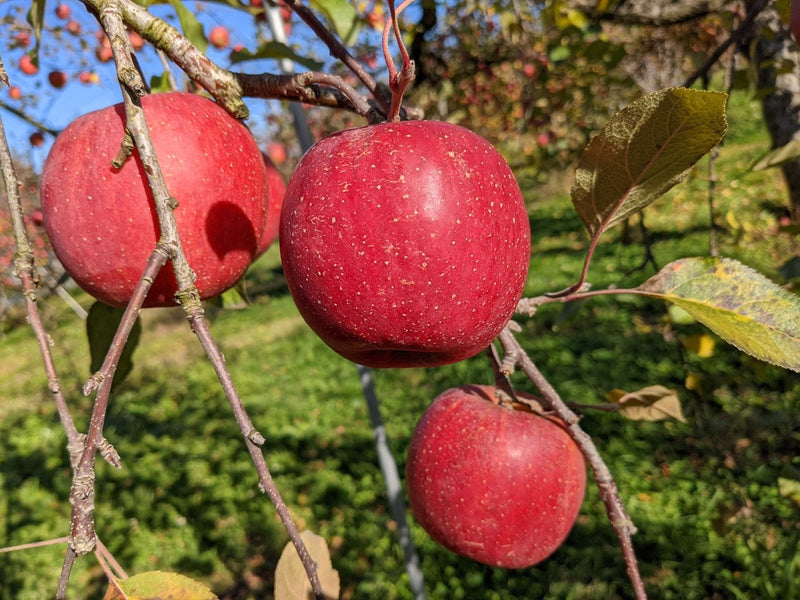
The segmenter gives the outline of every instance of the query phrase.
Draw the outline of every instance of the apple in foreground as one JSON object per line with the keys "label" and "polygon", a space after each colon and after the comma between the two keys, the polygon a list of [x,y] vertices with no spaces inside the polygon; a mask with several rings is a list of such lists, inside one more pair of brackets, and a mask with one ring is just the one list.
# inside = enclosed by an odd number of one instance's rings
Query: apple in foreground
{"label": "apple in foreground", "polygon": [[407,367],[436,366],[460,361],[483,351],[508,322],[521,296],[526,278],[530,253],[530,229],[525,205],[514,175],[501,155],[483,138],[463,128],[441,121],[409,121],[379,124],[338,132],[318,142],[304,155],[290,179],[281,218],[280,239],[281,257],[289,289],[306,323],[335,351],[354,362],[371,367]]}
{"label": "apple in foreground", "polygon": [[580,510],[586,488],[586,465],[582,454],[559,419],[500,405],[492,386],[468,385],[447,390],[437,397],[421,418],[412,436],[406,468],[406,479],[410,503],[416,519],[434,540],[456,553],[487,565],[506,568],[525,568],[544,560],[560,546],[569,533]]}
{"label": "apple in foreground", "polygon": [[[197,277],[196,285],[202,299],[214,296],[236,284],[258,251],[268,203],[267,175],[262,155],[249,130],[215,103],[200,96],[184,93],[168,93],[145,96],[142,102],[154,146],[170,193],[179,202],[174,214],[184,252]],[[111,166],[124,136],[124,107],[120,104],[82,116],[70,124],[57,138],[44,165],[41,180],[41,202],[47,232],[57,257],[76,282],[92,296],[112,306],[126,305],[160,236],[152,195],[137,151],[119,168]],[[144,306],[174,306],[177,283],[169,262],[154,281]]]}

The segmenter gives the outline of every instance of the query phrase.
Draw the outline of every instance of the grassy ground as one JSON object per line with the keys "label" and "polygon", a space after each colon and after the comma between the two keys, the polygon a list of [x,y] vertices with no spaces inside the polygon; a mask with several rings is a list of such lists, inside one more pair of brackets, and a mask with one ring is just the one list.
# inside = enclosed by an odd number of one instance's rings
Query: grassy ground
{"label": "grassy ground", "polygon": [[[800,377],[750,359],[717,339],[709,357],[693,353],[691,341],[706,331],[697,324],[671,324],[661,303],[621,297],[597,299],[567,310],[547,305],[531,320],[522,320],[524,346],[565,399],[584,403],[601,402],[608,391],[661,383],[679,391],[688,423],[630,423],[616,416],[587,411],[583,423],[609,464],[639,532],[634,541],[652,599],[800,598],[800,504],[780,494],[778,479],[800,480]],[[266,498],[257,493],[256,477],[212,370],[177,309],[145,311],[142,339],[130,377],[114,394],[105,434],[123,455],[123,470],[98,465],[98,534],[130,574],[153,569],[177,570],[205,581],[226,598],[271,598],[271,573],[286,538]],[[267,438],[266,456],[279,487],[300,524],[325,536],[342,579],[344,598],[411,598],[375,455],[373,439],[354,367],[330,351],[305,327],[283,285],[275,248],[253,267],[247,281],[255,303],[244,311],[210,311],[211,323],[251,417]],[[68,533],[70,475],[61,432],[47,392],[37,350],[28,327],[17,327],[0,340],[0,547],[62,536]],[[414,523],[413,534],[421,554],[430,599],[607,599],[631,597],[621,553],[592,485],[578,521],[566,543],[549,560],[530,570],[506,571],[482,567],[438,547]],[[778,231],[775,216],[786,195],[775,172],[751,173],[748,167],[767,144],[753,105],[740,99],[731,109],[731,132],[717,163],[720,185],[714,200],[721,255],[737,258],[784,284],[777,267],[800,252],[800,239]],[[523,181],[534,235],[528,294],[560,289],[575,281],[587,242],[567,195],[569,179],[553,177],[546,187]],[[390,441],[401,466],[414,424],[428,403],[448,386],[492,380],[484,357],[443,368],[375,372]],[[678,257],[708,255],[707,161],[647,214],[646,221],[659,267]],[[90,402],[78,393],[90,365],[82,323],[55,297],[42,303],[61,378],[80,428],[85,429]],[[0,596],[24,600],[52,597],[63,551],[61,546],[0,555]],[[595,287],[638,284],[655,272],[651,264],[637,270],[645,255],[635,228],[613,230],[601,246],[589,277]],[[103,576],[94,558],[85,558],[75,572],[73,597],[101,598]]]}

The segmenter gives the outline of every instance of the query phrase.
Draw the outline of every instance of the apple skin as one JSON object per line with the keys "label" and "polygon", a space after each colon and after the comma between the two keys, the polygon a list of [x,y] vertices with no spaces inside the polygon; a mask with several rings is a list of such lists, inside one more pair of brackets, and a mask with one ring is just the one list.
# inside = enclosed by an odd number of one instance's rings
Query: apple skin
{"label": "apple skin", "polygon": [[530,254],[530,230],[525,204],[513,174],[501,155],[483,138],[461,127],[433,120],[379,124],[338,132],[318,142],[303,156],[289,182],[281,218],[280,241],[282,260],[290,292],[307,323],[333,350],[354,362],[371,367],[411,367],[438,366],[463,360],[484,350],[510,319],[524,289]]}
{"label": "apple skin", "polygon": [[280,216],[286,192],[287,186],[283,176],[272,161],[267,155],[262,153],[266,169],[269,192],[269,201],[264,229],[262,233],[258,251],[256,256],[260,256],[277,240],[280,226]]}
{"label": "apple skin", "polygon": [[412,438],[405,472],[410,503],[417,521],[434,540],[456,553],[487,565],[506,568],[526,568],[547,558],[560,546],[570,532],[581,507],[586,487],[586,466],[582,453],[559,420],[495,404],[495,389],[490,386],[468,385],[449,389],[436,398],[420,419]]}
{"label": "apple skin", "polygon": [[[262,156],[249,130],[212,101],[190,93],[170,93],[145,96],[142,101],[154,146],[170,193],[180,203],[174,214],[184,251],[197,276],[196,285],[202,299],[215,296],[235,284],[254,258],[264,226],[268,200],[267,176]],[[153,199],[137,152],[118,170],[110,164],[119,150],[124,130],[124,107],[120,104],[87,114],[70,124],[57,138],[42,169],[41,200],[46,230],[58,259],[79,285],[98,300],[116,306],[126,306],[160,235]],[[172,266],[168,262],[155,280],[144,306],[173,306],[177,287]]]}

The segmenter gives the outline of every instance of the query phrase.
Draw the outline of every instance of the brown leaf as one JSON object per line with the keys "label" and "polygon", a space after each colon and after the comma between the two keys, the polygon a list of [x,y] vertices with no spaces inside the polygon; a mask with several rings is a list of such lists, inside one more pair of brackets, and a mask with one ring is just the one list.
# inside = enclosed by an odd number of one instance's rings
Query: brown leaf
{"label": "brown leaf", "polygon": [[[275,600],[314,600],[311,585],[299,556],[292,542],[288,542],[283,550],[275,571]],[[318,566],[318,575],[325,598],[331,600],[336,600],[339,596],[340,585],[339,574],[332,566],[329,550],[324,538],[310,531],[303,531],[300,535],[308,551]]]}
{"label": "brown leaf", "polygon": [[625,417],[631,420],[644,421],[657,421],[667,419],[675,419],[685,424],[686,420],[682,413],[680,401],[677,392],[660,385],[646,387],[638,391],[625,394],[617,400],[620,407],[619,412]]}

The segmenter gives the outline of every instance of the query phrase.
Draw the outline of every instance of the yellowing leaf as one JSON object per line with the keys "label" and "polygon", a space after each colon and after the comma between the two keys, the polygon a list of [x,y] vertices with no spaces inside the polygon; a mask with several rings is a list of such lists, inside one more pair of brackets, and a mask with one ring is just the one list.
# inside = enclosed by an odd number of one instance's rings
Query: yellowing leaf
{"label": "yellowing leaf", "polygon": [[775,284],[754,270],[734,260],[721,258],[686,258],[669,264],[638,288],[643,294],[666,300],[683,308],[715,333],[741,350],[761,360],[789,369],[800,372],[800,298]]}
{"label": "yellowing leaf", "polygon": [[660,385],[646,387],[638,391],[625,394],[616,401],[620,405],[619,413],[630,420],[643,421],[657,421],[667,419],[674,419],[685,423],[686,419],[683,415],[679,399],[676,392]]}
{"label": "yellowing leaf", "polygon": [[166,599],[175,600],[218,600],[217,596],[203,584],[181,574],[159,571],[152,571],[139,574],[116,582],[125,594],[121,593],[114,584],[110,584],[106,594],[103,600],[124,600],[126,595],[128,600],[162,600]]}
{"label": "yellowing leaf", "polygon": [[789,498],[797,504],[800,505],[800,481],[783,478],[778,478],[779,492],[781,496]]}
{"label": "yellowing leaf", "polygon": [[705,334],[694,334],[683,340],[683,345],[691,352],[702,358],[708,358],[712,356],[715,348],[715,339],[711,335]]}
{"label": "yellowing leaf", "polygon": [[[289,542],[284,548],[277,564],[275,572],[275,600],[313,600],[313,595],[308,577],[293,543]],[[338,572],[332,566],[329,550],[324,538],[309,531],[303,531],[300,535],[309,553],[318,566],[318,575],[323,592],[326,599],[334,600],[339,597],[340,585]]]}
{"label": "yellowing leaf", "polygon": [[620,398],[625,397],[626,391],[615,388],[606,393],[605,398],[610,402],[615,402],[613,403],[619,402]]}
{"label": "yellowing leaf", "polygon": [[686,375],[685,381],[685,386],[687,390],[696,391],[700,392],[702,389],[702,381],[701,376],[695,373],[691,372]]}
{"label": "yellowing leaf", "polygon": [[650,204],[679,182],[694,163],[719,143],[727,128],[725,113],[725,94],[680,88],[672,88],[647,95],[632,103],[612,118],[602,132],[591,141],[581,156],[571,191],[573,205],[593,239],[610,227]]}

